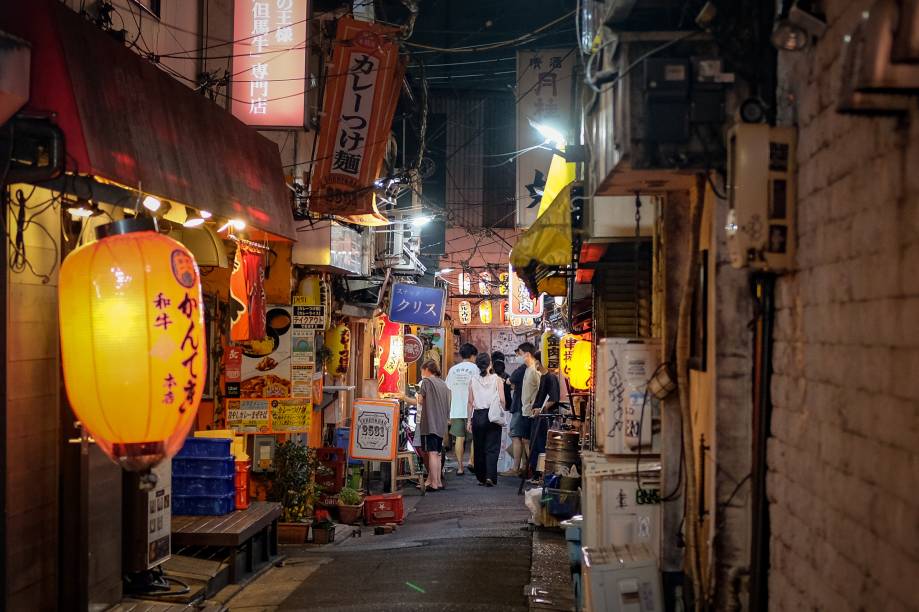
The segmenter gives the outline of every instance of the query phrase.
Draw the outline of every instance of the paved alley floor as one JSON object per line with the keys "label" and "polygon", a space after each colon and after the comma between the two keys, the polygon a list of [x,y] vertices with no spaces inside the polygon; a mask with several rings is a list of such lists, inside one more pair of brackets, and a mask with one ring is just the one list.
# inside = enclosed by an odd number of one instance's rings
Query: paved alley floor
{"label": "paved alley floor", "polygon": [[465,612],[500,610],[527,610],[527,600],[523,590],[530,580],[531,554],[531,534],[526,525],[528,514],[521,496],[516,495],[518,480],[505,478],[494,488],[479,487],[473,475],[449,475],[446,489],[421,497],[407,497],[407,508],[414,506],[401,527],[393,534],[374,536],[372,527],[362,527],[362,537],[352,537],[328,546],[312,548],[285,548],[290,567],[274,568],[228,603],[231,610],[338,610],[342,611],[435,610],[461,610]]}

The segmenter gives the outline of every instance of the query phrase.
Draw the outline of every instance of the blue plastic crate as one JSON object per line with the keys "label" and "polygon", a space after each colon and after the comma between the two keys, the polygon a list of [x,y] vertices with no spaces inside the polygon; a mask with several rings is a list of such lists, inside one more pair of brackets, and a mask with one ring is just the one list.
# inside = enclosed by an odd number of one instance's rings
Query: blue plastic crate
{"label": "blue plastic crate", "polygon": [[[334,446],[344,449],[347,455],[349,449],[350,439],[350,428],[337,428],[335,431],[335,435]],[[349,458],[348,463],[350,465],[361,465],[362,461]]]}
{"label": "blue plastic crate", "polygon": [[235,474],[235,459],[231,456],[224,458],[194,457],[177,457],[173,459],[172,468],[172,473],[173,477],[179,476],[212,478],[215,477],[233,477]]}
{"label": "blue plastic crate", "polygon": [[579,493],[575,491],[564,490],[548,488],[544,490],[544,499],[546,497],[548,513],[557,518],[566,519],[571,517],[578,513],[579,509]]}
{"label": "blue plastic crate", "polygon": [[213,496],[214,495],[221,496],[233,493],[235,492],[234,477],[215,477],[209,478],[197,477],[173,476],[172,483],[172,488],[173,494],[182,496],[203,495]]}
{"label": "blue plastic crate", "polygon": [[235,510],[235,492],[228,495],[213,496],[201,495],[193,495],[189,496],[177,495],[172,495],[172,513],[175,515],[192,515],[215,516],[227,514]]}
{"label": "blue plastic crate", "polygon": [[179,457],[196,457],[225,458],[232,455],[231,450],[232,439],[227,438],[203,438],[189,437],[182,448],[177,455]]}

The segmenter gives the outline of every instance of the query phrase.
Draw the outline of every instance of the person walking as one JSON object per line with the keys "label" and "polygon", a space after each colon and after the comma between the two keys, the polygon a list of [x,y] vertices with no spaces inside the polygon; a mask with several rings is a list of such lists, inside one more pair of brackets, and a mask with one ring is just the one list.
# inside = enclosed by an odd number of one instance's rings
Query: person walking
{"label": "person walking", "polygon": [[401,398],[408,403],[418,404],[420,419],[417,430],[421,437],[421,447],[427,475],[424,485],[429,492],[443,489],[441,455],[444,435],[447,431],[451,404],[451,390],[441,378],[441,370],[435,361],[429,360],[422,365],[421,372],[422,378],[416,399],[402,395]]}
{"label": "person walking", "polygon": [[536,350],[534,345],[529,342],[523,342],[516,350],[517,355],[523,357],[524,363],[513,372],[509,379],[513,386],[512,420],[510,426],[510,434],[512,441],[513,464],[511,469],[501,474],[505,476],[519,476],[521,471],[526,470],[526,462],[523,458],[524,450],[528,447],[530,434],[532,426],[532,410],[539,384],[539,374],[536,368],[535,354]]}
{"label": "person walking", "polygon": [[505,356],[501,351],[495,351],[491,353],[492,367],[492,371],[502,379],[505,399],[505,407],[509,410],[512,404],[512,388],[509,379],[509,375],[506,371]]}
{"label": "person walking", "polygon": [[536,366],[541,375],[538,390],[534,401],[532,431],[530,437],[530,448],[529,467],[535,474],[539,454],[545,452],[550,419],[546,417],[538,418],[542,415],[557,413],[559,409],[561,390],[559,378],[553,371],[546,368],[541,359],[541,353],[536,353]]}
{"label": "person walking", "polygon": [[[477,348],[468,342],[460,346],[459,353],[462,361],[451,367],[447,375],[446,384],[451,391],[450,418],[449,434],[455,437],[454,450],[458,467],[457,475],[464,475],[464,456],[466,432],[469,384],[473,377],[479,373],[474,361],[478,353]],[[467,467],[473,470],[473,448],[470,448],[470,463]]]}
{"label": "person walking", "polygon": [[496,408],[500,408],[500,420],[503,421],[505,401],[503,389],[503,382],[500,377],[490,371],[491,360],[487,352],[477,356],[475,364],[478,369],[478,375],[473,377],[469,385],[467,430],[473,434],[475,452],[474,469],[480,485],[491,487],[497,483],[497,464],[500,450],[502,423],[493,421],[490,412],[494,413]]}

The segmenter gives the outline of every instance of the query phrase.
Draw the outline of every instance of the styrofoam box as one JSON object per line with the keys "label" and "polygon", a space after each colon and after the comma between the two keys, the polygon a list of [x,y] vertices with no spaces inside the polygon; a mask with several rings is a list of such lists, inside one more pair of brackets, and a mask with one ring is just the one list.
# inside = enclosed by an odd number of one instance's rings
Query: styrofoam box
{"label": "styrofoam box", "polygon": [[617,455],[633,455],[638,453],[640,447],[642,454],[659,453],[661,448],[660,421],[660,401],[646,391],[646,385],[660,363],[661,341],[656,339],[603,338],[598,343],[597,352],[596,384],[597,438],[605,453]]}
{"label": "styrofoam box", "polygon": [[[582,506],[583,522],[582,545],[595,548],[614,545],[621,546],[632,544],[644,544],[658,560],[661,548],[661,503],[639,503],[638,484],[636,477],[636,458],[618,458],[592,452],[583,452],[582,457]],[[655,458],[642,458],[640,462],[641,486],[645,492],[641,501],[653,500],[654,494],[662,495],[660,484],[660,460]]]}
{"label": "styrofoam box", "polygon": [[584,609],[588,612],[664,612],[660,576],[655,558],[645,545],[626,545],[600,548],[583,547],[583,576]]}

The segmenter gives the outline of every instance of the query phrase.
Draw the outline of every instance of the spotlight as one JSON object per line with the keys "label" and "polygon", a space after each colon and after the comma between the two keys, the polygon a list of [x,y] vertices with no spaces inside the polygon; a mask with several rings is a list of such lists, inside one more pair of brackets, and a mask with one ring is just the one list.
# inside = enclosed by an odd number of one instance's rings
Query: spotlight
{"label": "spotlight", "polygon": [[161,208],[162,202],[157,198],[153,196],[149,195],[144,198],[142,203],[145,208],[152,212],[156,212]]}
{"label": "spotlight", "polygon": [[238,219],[231,219],[218,230],[218,232],[222,232],[228,229],[233,229],[239,231],[245,229],[246,225],[245,221]]}
{"label": "spotlight", "polygon": [[783,0],[781,10],[775,22],[771,38],[771,42],[777,49],[794,52],[803,50],[810,44],[811,38],[819,38],[826,32],[826,20],[812,8],[812,2],[805,0]]}
{"label": "spotlight", "polygon": [[551,126],[533,121],[532,119],[528,119],[529,124],[544,138],[546,142],[560,148],[566,146],[566,140],[562,133],[557,129]]}
{"label": "spotlight", "polygon": [[186,209],[186,219],[182,226],[188,228],[192,228],[200,226],[205,223],[205,216],[201,213],[196,213],[190,209]]}
{"label": "spotlight", "polygon": [[432,217],[423,215],[421,216],[412,218],[410,223],[416,227],[420,227],[425,225],[432,221]]}

